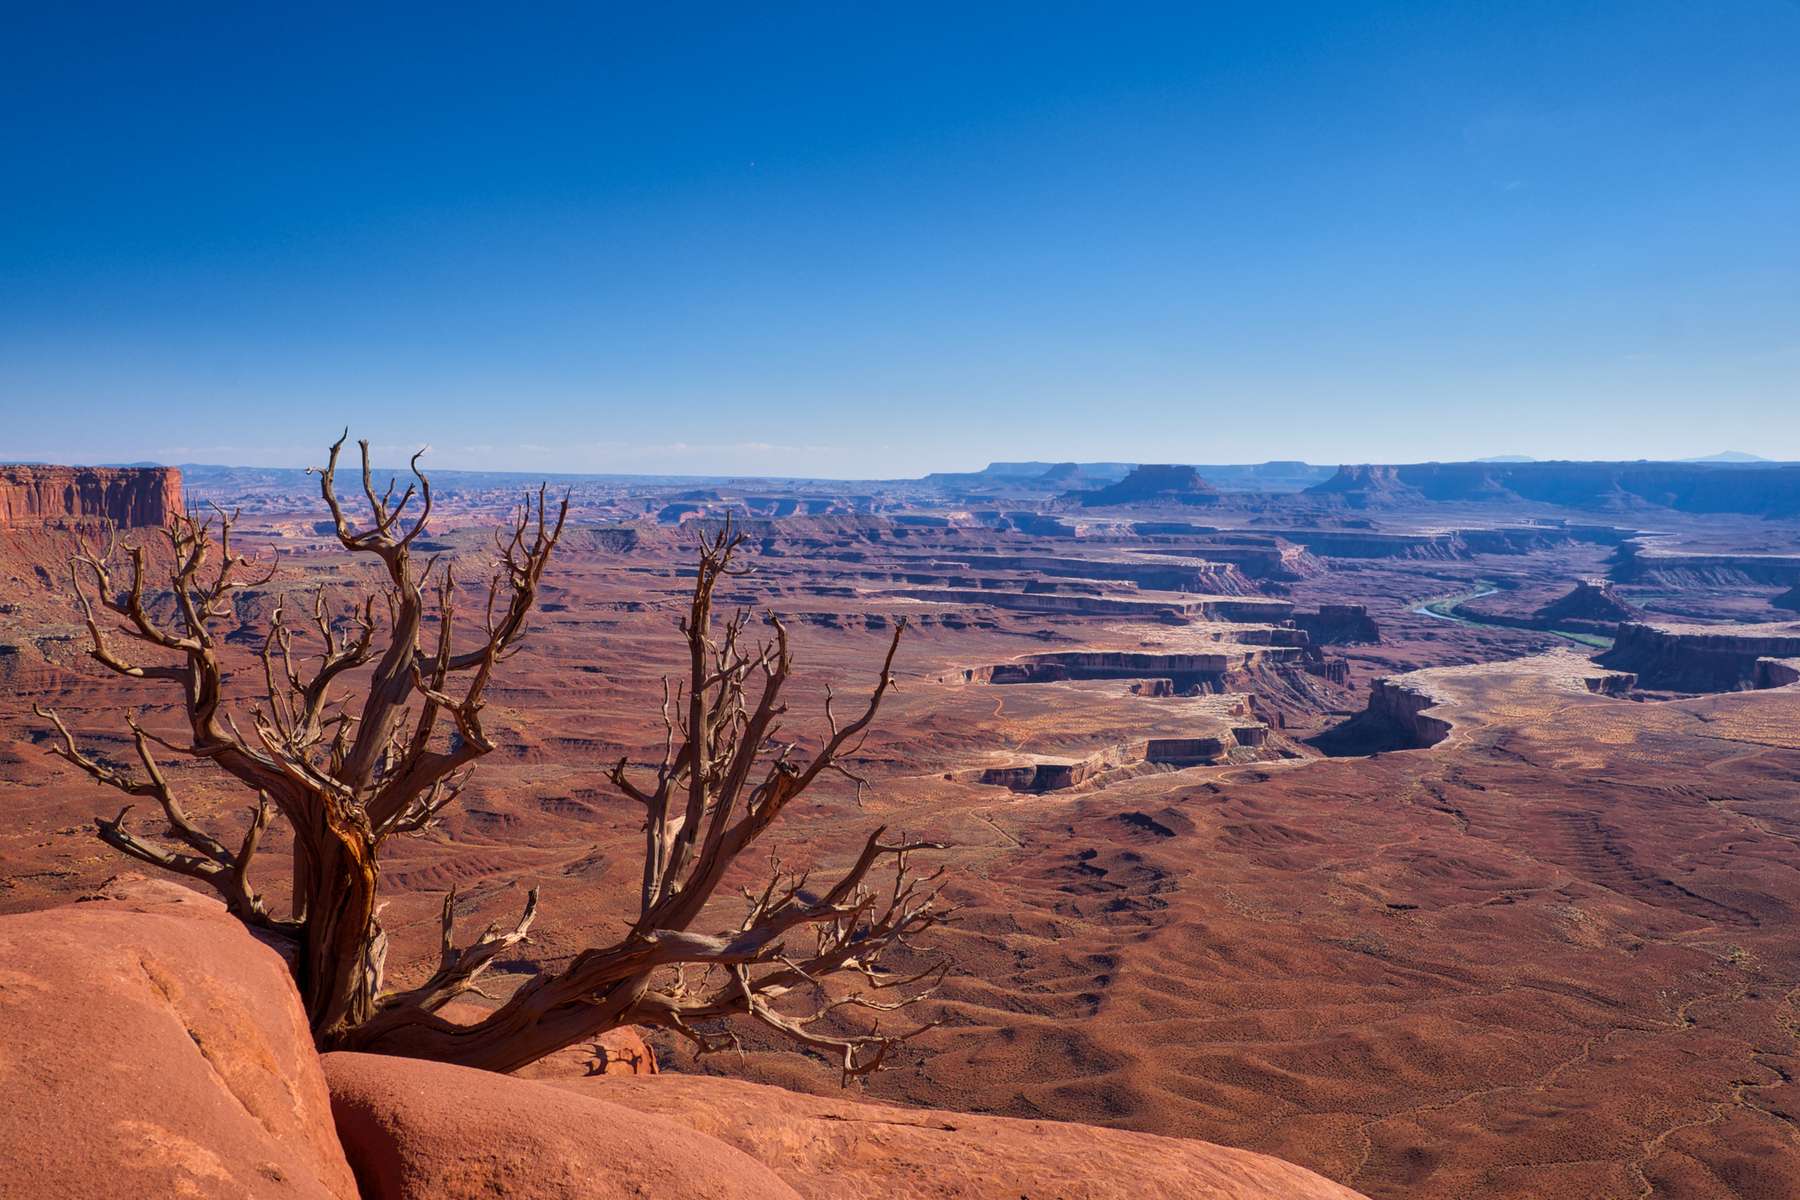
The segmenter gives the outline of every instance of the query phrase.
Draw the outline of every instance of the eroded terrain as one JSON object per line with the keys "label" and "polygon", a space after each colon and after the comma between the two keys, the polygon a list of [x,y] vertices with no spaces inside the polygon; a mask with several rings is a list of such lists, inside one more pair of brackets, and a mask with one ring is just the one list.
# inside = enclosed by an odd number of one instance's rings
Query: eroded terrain
{"label": "eroded terrain", "polygon": [[[906,618],[899,689],[854,764],[869,788],[844,781],[796,808],[778,840],[784,862],[833,866],[878,822],[939,838],[965,918],[936,941],[957,960],[917,1054],[867,1085],[875,1097],[970,1111],[1088,1121],[1268,1150],[1376,1197],[1788,1197],[1800,1172],[1796,1035],[1800,904],[1800,633],[1784,600],[1800,583],[1800,533],[1792,520],[1664,510],[1623,514],[1406,494],[1367,510],[1326,495],[1123,493],[1124,507],[1072,504],[1049,495],[757,484],[595,484],[583,490],[530,637],[491,688],[487,725],[502,743],[440,828],[395,846],[384,865],[394,966],[416,972],[434,952],[440,896],[453,884],[467,926],[515,913],[529,885],[544,888],[529,959],[554,963],[618,928],[638,879],[635,815],[602,778],[611,762],[656,756],[661,673],[673,667],[692,524],[732,514],[752,536],[756,569],[729,600],[779,615],[792,630],[803,686],[788,731],[818,730],[825,687],[847,698],[866,688],[895,621]],[[122,866],[91,832],[114,799],[50,758],[32,704],[53,704],[91,745],[123,762],[122,705],[138,707],[152,730],[172,721],[171,696],[102,678],[82,656],[84,632],[66,596],[67,529],[6,530],[0,713],[0,908],[34,908],[81,894]],[[239,604],[239,682],[254,696],[257,629],[276,599],[368,580],[362,565],[346,567],[305,492],[278,482],[253,493],[242,530],[280,569]],[[657,1042],[668,1064],[830,1092],[837,1074],[748,1032],[742,1061],[692,1060],[681,1044]],[[431,545],[480,579],[486,534],[510,496],[474,485],[446,495]],[[169,765],[194,810],[231,825],[244,803],[186,763]]]}

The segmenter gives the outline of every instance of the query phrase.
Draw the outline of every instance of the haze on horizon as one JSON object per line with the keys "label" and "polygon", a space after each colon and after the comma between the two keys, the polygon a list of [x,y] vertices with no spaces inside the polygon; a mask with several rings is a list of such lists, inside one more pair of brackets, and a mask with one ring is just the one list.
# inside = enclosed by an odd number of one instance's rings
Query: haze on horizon
{"label": "haze on horizon", "polygon": [[431,442],[437,466],[529,471],[898,477],[1013,460],[1408,462],[1519,454],[1547,458],[1686,458],[1729,449],[1800,460],[1800,20],[1800,6],[1775,0],[1720,3],[1264,5],[911,6],[899,17],[810,7],[489,12],[388,8],[355,24],[276,9],[223,13],[69,4],[14,14],[0,82],[9,128],[0,143],[0,459],[310,465],[342,424],[394,452]]}

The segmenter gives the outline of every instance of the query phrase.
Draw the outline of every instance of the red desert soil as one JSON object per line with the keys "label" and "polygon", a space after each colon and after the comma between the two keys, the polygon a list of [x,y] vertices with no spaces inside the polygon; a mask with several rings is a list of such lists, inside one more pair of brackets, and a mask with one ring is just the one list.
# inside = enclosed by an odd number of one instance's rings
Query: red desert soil
{"label": "red desert soil", "polygon": [[[763,569],[740,593],[787,616],[814,695],[866,686],[890,619],[911,615],[902,686],[857,764],[875,784],[860,800],[848,784],[795,812],[779,840],[784,862],[835,865],[880,821],[941,838],[966,919],[937,940],[957,961],[920,1054],[869,1082],[867,1099],[1033,1120],[1081,1121],[1274,1153],[1376,1198],[1790,1197],[1800,1173],[1797,1043],[1800,696],[1793,687],[1649,702],[1588,692],[1585,662],[1434,673],[1423,680],[1454,733],[1434,748],[1325,759],[1307,741],[1359,711],[1376,676],[1582,649],[1545,632],[1452,623],[1411,610],[1504,579],[1541,602],[1605,572],[1617,545],[1538,530],[1495,553],[1383,516],[1407,538],[1311,534],[1316,550],[1246,526],[1252,549],[1205,533],[1142,535],[1099,525],[1078,538],[845,517],[793,518],[757,526]],[[528,885],[542,883],[544,908],[522,961],[502,965],[499,986],[617,930],[637,872],[638,833],[600,775],[613,759],[652,752],[658,674],[673,662],[683,544],[672,529],[571,533],[526,649],[502,668],[486,723],[504,739],[444,827],[396,848],[385,864],[393,963],[403,979],[433,953],[441,891],[456,883],[463,927],[515,913]],[[152,728],[171,719],[167,696],[102,682],[84,663],[47,534],[9,562],[0,755],[10,813],[0,832],[0,908],[19,911],[65,900],[119,868],[88,824],[113,801],[45,756],[30,703],[54,701],[77,731],[117,757],[120,705],[143,705]],[[1339,667],[1269,653],[1281,608],[1223,616],[1196,595],[1120,578],[1120,559],[1225,561],[1195,578],[1254,601],[1367,604],[1383,642],[1322,649]],[[1037,654],[1225,654],[1216,694],[1170,695],[1151,678],[982,683],[987,669]],[[1620,588],[1656,619],[1781,619],[1764,580],[1670,578]],[[747,1031],[743,1057],[693,1061],[682,1046],[652,1038],[667,1070],[728,1072],[842,1101],[835,1071]],[[258,515],[262,543],[283,549],[282,587],[342,578],[302,506]],[[1205,739],[1260,723],[1268,734],[1226,739],[1207,766],[1147,762],[1149,739]],[[245,803],[187,765],[171,768],[199,811],[232,825]],[[1074,787],[1036,793],[982,781],[1045,762]],[[442,544],[476,556],[487,515],[474,505]],[[1730,529],[1693,520],[1694,539],[1728,546]],[[246,634],[273,599],[267,592],[244,602]],[[789,719],[794,732],[814,728],[817,706]]]}

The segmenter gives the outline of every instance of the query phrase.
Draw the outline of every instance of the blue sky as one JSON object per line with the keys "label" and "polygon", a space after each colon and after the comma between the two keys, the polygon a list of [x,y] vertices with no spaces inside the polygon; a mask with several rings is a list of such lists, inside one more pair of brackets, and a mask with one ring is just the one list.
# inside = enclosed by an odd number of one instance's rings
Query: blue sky
{"label": "blue sky", "polygon": [[351,8],[43,5],[10,13],[0,72],[0,459],[197,461],[304,466],[345,422],[384,448],[429,443],[440,467],[895,476],[1010,459],[1411,461],[1482,456],[1675,457],[1733,448],[1800,460],[1800,3],[1558,3],[691,5]]}

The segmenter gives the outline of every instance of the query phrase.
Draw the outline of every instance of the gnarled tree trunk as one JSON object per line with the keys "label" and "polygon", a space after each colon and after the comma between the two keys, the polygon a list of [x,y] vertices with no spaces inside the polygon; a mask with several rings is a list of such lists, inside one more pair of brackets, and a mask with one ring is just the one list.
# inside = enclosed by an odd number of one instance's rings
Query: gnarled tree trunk
{"label": "gnarled tree trunk", "polygon": [[[115,546],[71,560],[72,584],[97,662],[124,678],[175,683],[183,695],[189,736],[174,742],[131,724],[143,775],[129,774],[86,755],[56,713],[40,710],[60,734],[51,751],[113,789],[157,802],[168,828],[162,840],[126,827],[127,809],[95,822],[100,838],[131,857],[211,885],[243,922],[296,943],[296,977],[317,1044],[510,1070],[623,1023],[651,1024],[677,1031],[708,1051],[736,1043],[710,1027],[732,1015],[757,1020],[806,1047],[839,1055],[845,1077],[874,1070],[918,1027],[883,1032],[879,1020],[927,995],[946,969],[935,961],[891,971],[882,958],[949,917],[936,880],[911,873],[909,855],[932,844],[868,836],[852,865],[820,894],[778,868],[741,919],[721,932],[697,931],[726,872],[823,773],[858,779],[847,766],[892,685],[899,624],[870,696],[855,719],[840,724],[827,691],[825,736],[809,762],[778,737],[792,665],[785,628],[770,616],[771,641],[749,649],[745,612],[718,623],[711,607],[718,580],[743,571],[734,561],[744,539],[727,527],[701,541],[694,593],[683,624],[689,654],[683,682],[663,685],[664,755],[641,784],[623,759],[605,773],[623,797],[644,808],[645,847],[638,915],[618,943],[582,951],[562,972],[537,974],[483,1022],[458,1027],[437,1011],[468,990],[499,954],[525,941],[538,909],[535,889],[512,928],[493,926],[460,947],[454,938],[454,890],[444,899],[439,966],[425,982],[405,990],[385,986],[386,937],[379,922],[380,854],[387,838],[425,830],[458,795],[473,762],[493,749],[481,724],[485,690],[502,655],[520,639],[567,516],[566,499],[553,517],[541,488],[498,544],[483,619],[460,647],[453,571],[434,557],[417,570],[410,552],[432,513],[431,484],[413,460],[413,480],[396,501],[394,481],[378,495],[364,441],[361,476],[371,524],[355,528],[335,492],[341,437],[320,473],[322,497],[345,552],[375,556],[385,569],[385,588],[337,611],[316,593],[305,632],[276,605],[260,657],[262,683],[246,737],[226,710],[219,626],[232,612],[231,595],[274,578],[246,579],[247,558],[231,550],[234,515],[180,516],[171,525],[173,622],[148,611],[144,552],[128,547],[129,580],[114,582]],[[210,763],[257,799],[235,850],[192,821],[157,763],[152,744]],[[273,917],[250,873],[263,830],[277,814],[293,832],[291,918]],[[872,1029],[822,1025],[828,1016],[870,1013]],[[115,653],[108,632],[149,651],[148,662]],[[360,701],[334,692],[368,666]],[[880,863],[892,869],[892,884],[876,890],[869,877]],[[435,634],[427,636],[427,588],[435,595]]]}

